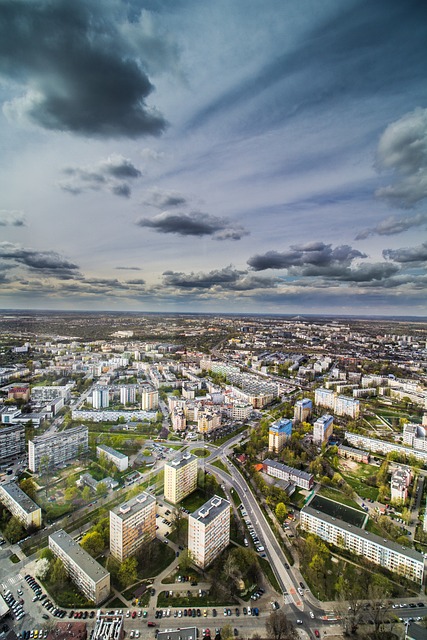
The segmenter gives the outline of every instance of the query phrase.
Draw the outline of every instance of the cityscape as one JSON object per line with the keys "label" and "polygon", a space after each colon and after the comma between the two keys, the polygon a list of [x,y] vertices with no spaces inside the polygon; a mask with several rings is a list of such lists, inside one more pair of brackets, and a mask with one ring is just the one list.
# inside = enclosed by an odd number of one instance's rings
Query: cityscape
{"label": "cityscape", "polygon": [[360,640],[427,640],[427,84],[426,80],[427,4],[421,0],[266,0],[0,0],[0,629],[0,640]]}
{"label": "cityscape", "polygon": [[167,637],[247,638],[380,637],[425,638],[427,617],[427,392],[426,385],[427,323],[420,320],[218,315],[27,312],[0,312],[0,504],[0,609],[4,626],[17,637],[59,637],[70,632],[82,638]]}

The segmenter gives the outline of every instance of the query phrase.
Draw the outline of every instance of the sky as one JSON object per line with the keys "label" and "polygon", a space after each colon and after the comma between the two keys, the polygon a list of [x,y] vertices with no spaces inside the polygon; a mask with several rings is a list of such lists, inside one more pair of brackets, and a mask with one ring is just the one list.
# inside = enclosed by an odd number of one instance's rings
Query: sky
{"label": "sky", "polygon": [[413,0],[129,0],[0,0],[0,309],[43,309],[238,313],[329,314],[427,316],[427,3]]}

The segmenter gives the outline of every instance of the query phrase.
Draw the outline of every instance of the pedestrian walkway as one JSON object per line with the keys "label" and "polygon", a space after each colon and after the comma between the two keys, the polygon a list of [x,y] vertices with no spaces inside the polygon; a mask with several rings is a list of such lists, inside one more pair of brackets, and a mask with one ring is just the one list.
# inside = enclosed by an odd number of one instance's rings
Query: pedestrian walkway
{"label": "pedestrian walkway", "polygon": [[6,590],[11,588],[18,584],[23,580],[23,576],[21,574],[17,574],[19,575],[16,575],[6,579],[5,582],[0,583],[1,588],[5,591]]}

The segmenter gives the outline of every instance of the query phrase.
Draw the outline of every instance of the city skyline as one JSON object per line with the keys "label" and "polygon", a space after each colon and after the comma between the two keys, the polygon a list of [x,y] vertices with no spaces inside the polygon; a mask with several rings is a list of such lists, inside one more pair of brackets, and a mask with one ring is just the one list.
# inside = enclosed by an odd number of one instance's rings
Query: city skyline
{"label": "city skyline", "polygon": [[427,38],[427,9],[422,2],[313,2],[217,2],[210,4],[187,0],[172,3],[135,0],[74,1],[0,0],[0,133],[3,144],[0,165],[0,308],[179,312],[427,316],[426,294],[427,100],[425,45]]}

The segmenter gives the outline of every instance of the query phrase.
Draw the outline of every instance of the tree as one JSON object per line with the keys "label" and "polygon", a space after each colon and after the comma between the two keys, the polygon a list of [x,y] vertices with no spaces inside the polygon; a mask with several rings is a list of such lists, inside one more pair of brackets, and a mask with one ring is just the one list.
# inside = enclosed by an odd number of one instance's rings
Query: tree
{"label": "tree", "polygon": [[67,574],[64,566],[62,562],[59,558],[57,558],[51,562],[50,571],[50,579],[54,586],[59,589],[63,587],[67,579]]}
{"label": "tree", "polygon": [[36,485],[33,479],[31,478],[24,478],[19,484],[20,488],[33,500],[35,500],[36,494]]}
{"label": "tree", "polygon": [[48,572],[50,567],[50,563],[48,559],[46,558],[42,558],[36,561],[35,570],[34,572],[36,577],[40,578],[42,580],[46,578]]}
{"label": "tree", "polygon": [[82,493],[81,495],[83,500],[87,502],[88,501],[91,499],[92,494],[90,488],[87,486],[86,486],[82,489]]}
{"label": "tree", "polygon": [[231,626],[232,625],[226,624],[221,629],[221,639],[224,640],[231,640],[233,637],[233,630]]}
{"label": "tree", "polygon": [[67,502],[71,502],[75,499],[76,499],[79,493],[79,491],[77,487],[76,486],[72,486],[72,487],[67,488],[64,493],[64,497]]}
{"label": "tree", "polygon": [[98,483],[96,489],[96,495],[101,497],[106,495],[107,493],[107,487],[105,483],[106,482],[100,482]]}
{"label": "tree", "polygon": [[80,544],[91,556],[95,557],[99,555],[103,551],[104,547],[104,540],[101,534],[96,531],[88,532],[82,539]]}
{"label": "tree", "polygon": [[266,630],[269,638],[276,640],[293,640],[298,638],[297,632],[292,622],[288,619],[283,611],[279,609],[271,612],[269,617],[266,622]]}
{"label": "tree", "polygon": [[276,506],[275,512],[276,516],[279,521],[279,522],[283,522],[287,515],[288,511],[286,506],[283,502],[279,502]]}
{"label": "tree", "polygon": [[184,524],[182,517],[182,513],[180,509],[175,508],[172,513],[172,517],[171,518],[172,522],[172,526],[175,528],[176,532],[177,540],[178,544],[183,543],[185,535],[183,524]]}
{"label": "tree", "polygon": [[16,517],[12,516],[4,528],[3,531],[4,536],[8,539],[10,543],[14,544],[23,538],[25,532],[23,527],[20,522]]}
{"label": "tree", "polygon": [[136,558],[132,557],[127,557],[122,563],[118,572],[118,578],[123,588],[125,588],[130,585],[136,582],[138,576],[137,571],[137,562]]}

